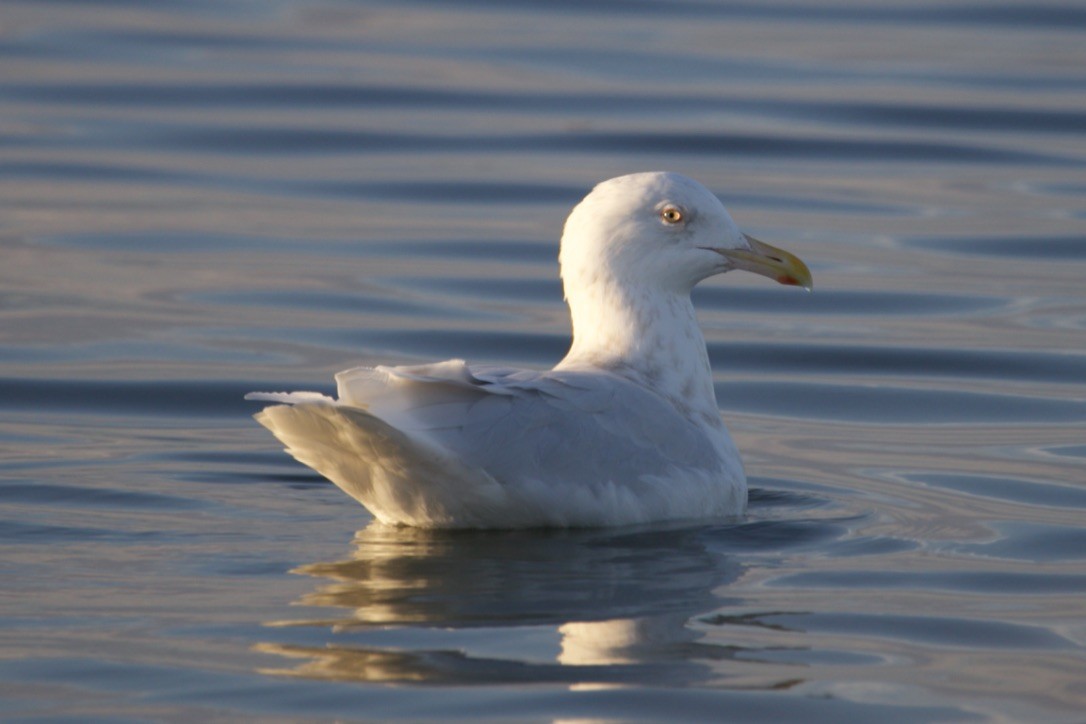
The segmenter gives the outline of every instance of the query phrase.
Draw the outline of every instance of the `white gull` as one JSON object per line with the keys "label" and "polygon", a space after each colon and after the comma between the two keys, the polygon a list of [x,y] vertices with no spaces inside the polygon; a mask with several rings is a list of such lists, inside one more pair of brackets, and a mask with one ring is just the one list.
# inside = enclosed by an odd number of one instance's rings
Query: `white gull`
{"label": "white gull", "polygon": [[284,403],[268,407],[254,417],[284,444],[288,453],[331,480],[385,523],[435,528],[506,528],[556,526],[603,526],[738,516],[746,510],[747,486],[740,456],[720,417],[707,352],[689,295],[700,280],[734,269],[748,270],[788,284],[811,288],[811,273],[799,258],[741,233],[719,200],[701,184],[678,174],[654,172],[622,176],[601,183],[573,209],[565,225],[559,257],[565,296],[572,314],[573,341],[567,356],[550,371],[467,365],[462,359],[422,365],[351,369],[337,374],[338,400],[314,392],[250,393],[246,398]]}

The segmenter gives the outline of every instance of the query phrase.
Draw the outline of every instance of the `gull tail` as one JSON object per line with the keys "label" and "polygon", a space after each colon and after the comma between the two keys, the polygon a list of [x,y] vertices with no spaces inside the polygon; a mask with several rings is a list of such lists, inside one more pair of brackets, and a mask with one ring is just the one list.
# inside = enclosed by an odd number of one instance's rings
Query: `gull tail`
{"label": "gull tail", "polygon": [[285,403],[268,407],[253,417],[273,433],[295,459],[320,473],[362,504],[379,520],[385,523],[426,527],[468,527],[484,525],[491,512],[505,505],[506,494],[501,485],[482,469],[469,467],[436,444],[410,435],[361,408],[343,404],[317,393],[253,393],[245,397]]}

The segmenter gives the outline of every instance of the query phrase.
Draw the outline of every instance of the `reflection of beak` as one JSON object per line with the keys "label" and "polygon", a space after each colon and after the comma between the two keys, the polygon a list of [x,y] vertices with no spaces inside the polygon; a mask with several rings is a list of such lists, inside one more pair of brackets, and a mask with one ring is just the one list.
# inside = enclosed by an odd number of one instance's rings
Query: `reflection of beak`
{"label": "reflection of beak", "polygon": [[793,254],[760,241],[748,235],[743,234],[751,249],[712,249],[732,262],[734,268],[741,269],[768,277],[782,284],[800,286],[810,291],[813,285],[811,274],[805,263]]}

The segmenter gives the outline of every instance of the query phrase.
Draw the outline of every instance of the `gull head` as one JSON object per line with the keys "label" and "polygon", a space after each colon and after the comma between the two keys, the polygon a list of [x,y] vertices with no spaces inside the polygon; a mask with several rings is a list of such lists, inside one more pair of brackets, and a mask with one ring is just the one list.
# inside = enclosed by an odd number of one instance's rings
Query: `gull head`
{"label": "gull head", "polygon": [[719,200],[701,184],[677,173],[649,172],[618,177],[600,183],[573,209],[566,223],[561,244],[560,265],[567,298],[573,297],[578,289],[605,286],[617,291],[644,293],[687,293],[702,279],[737,268],[766,276],[780,283],[812,288],[811,272],[798,257],[742,233]]}

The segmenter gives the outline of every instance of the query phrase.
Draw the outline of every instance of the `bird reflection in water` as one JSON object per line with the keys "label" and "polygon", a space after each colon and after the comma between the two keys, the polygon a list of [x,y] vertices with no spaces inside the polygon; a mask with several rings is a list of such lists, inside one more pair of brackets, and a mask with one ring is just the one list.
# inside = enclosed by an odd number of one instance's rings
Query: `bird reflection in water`
{"label": "bird reflection in water", "polygon": [[[302,660],[293,668],[264,668],[263,673],[334,680],[447,684],[560,683],[583,686],[635,683],[687,685],[714,677],[712,661],[734,657],[739,648],[703,643],[697,622],[734,603],[714,593],[738,576],[739,566],[711,546],[713,528],[482,532],[436,532],[375,524],[357,533],[350,559],[302,566],[295,571],[325,581],[298,603],[340,609],[341,616],[316,620],[280,622],[272,625],[325,627],[344,641],[317,646],[276,643],[260,644],[257,650]],[[480,633],[490,642],[500,641],[505,630],[513,643],[496,655],[429,646],[451,631]],[[517,652],[515,627],[552,628],[551,645],[534,643]],[[378,646],[366,639],[391,630],[412,632],[389,647],[387,634]]]}

